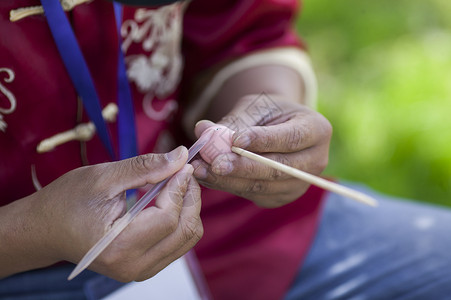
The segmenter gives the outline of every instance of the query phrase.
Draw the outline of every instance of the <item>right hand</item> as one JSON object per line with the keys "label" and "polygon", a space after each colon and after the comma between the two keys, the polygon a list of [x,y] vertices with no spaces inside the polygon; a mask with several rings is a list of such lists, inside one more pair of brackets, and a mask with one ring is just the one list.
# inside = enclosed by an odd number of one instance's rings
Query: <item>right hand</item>
{"label": "right hand", "polygon": [[155,205],[142,211],[88,268],[92,270],[120,281],[127,282],[135,280],[140,281],[150,278],[194,246],[204,233],[199,215],[200,211],[200,188],[192,175],[193,169],[191,165],[185,165],[187,158],[187,148],[181,147],[172,152],[172,160],[163,154],[148,154],[117,162],[96,165],[79,168],[67,173],[33,195],[34,220],[40,229],[47,253],[56,261],[64,260],[78,263],[85,254],[126,211],[125,190],[141,187],[147,184],[154,184],[176,173],[156,199]]}

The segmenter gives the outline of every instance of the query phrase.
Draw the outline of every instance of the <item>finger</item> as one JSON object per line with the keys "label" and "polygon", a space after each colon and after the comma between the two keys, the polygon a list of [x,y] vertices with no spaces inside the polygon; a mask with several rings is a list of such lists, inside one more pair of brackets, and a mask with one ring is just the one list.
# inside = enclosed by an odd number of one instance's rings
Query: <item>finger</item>
{"label": "finger", "polygon": [[187,173],[187,178],[184,177],[183,189],[184,193],[168,194],[170,198],[170,202],[174,202],[174,209],[178,209],[177,220],[177,227],[170,240],[179,241],[188,241],[196,233],[195,228],[200,222],[200,215],[199,217],[201,206],[200,195],[201,193],[200,188],[196,180],[192,176],[193,168],[191,167]]}
{"label": "finger", "polygon": [[174,234],[178,229],[180,222],[176,221],[172,218],[168,219],[166,214],[156,207],[151,207],[142,211],[138,216],[116,239],[102,254],[93,264],[92,268],[98,272],[109,274],[116,274],[114,278],[122,282],[128,282],[136,280],[144,280],[154,275],[178,257],[182,255],[195,245],[197,241],[194,237],[184,245],[177,244],[171,245],[163,241]]}
{"label": "finger", "polygon": [[188,152],[186,148],[181,146],[168,153],[162,154],[147,154],[138,156],[128,159],[108,164],[104,164],[103,175],[108,172],[112,175],[110,176],[103,176],[109,183],[110,186],[112,181],[116,183],[114,192],[118,192],[143,186],[150,183],[153,184],[157,183],[172,175],[181,169],[185,165],[188,156]]}
{"label": "finger", "polygon": [[233,146],[243,148],[253,152],[265,153],[270,152],[279,152],[283,153],[296,152],[310,147],[318,143],[323,140],[328,140],[331,130],[329,122],[320,114],[311,111],[311,113],[299,114],[282,123],[265,126],[252,126],[235,133],[233,142]]}
{"label": "finger", "polygon": [[209,188],[220,190],[239,195],[248,195],[252,194],[271,195],[275,196],[289,193],[289,188],[294,189],[298,188],[292,183],[302,184],[303,181],[293,178],[278,181],[262,180],[258,180],[243,178],[238,178],[226,176],[217,176],[209,174],[208,178],[205,180],[199,180],[199,183]]}
{"label": "finger", "polygon": [[[170,180],[157,198],[156,205],[143,210],[137,216],[102,254],[97,261],[95,268],[102,270],[116,266],[118,270],[123,270],[118,275],[119,280],[124,281],[134,280],[137,275],[141,273],[138,269],[143,267],[133,261],[144,256],[149,249],[175,232],[179,226],[179,220],[181,211],[183,207],[183,198],[187,189],[187,186],[193,171],[192,166],[187,165]],[[135,266],[131,271],[130,266]],[[160,257],[164,256],[160,253]]]}
{"label": "finger", "polygon": [[185,165],[166,185],[156,199],[155,206],[147,208],[140,212],[133,222],[128,227],[128,232],[124,231],[135,244],[136,248],[141,248],[143,252],[153,245],[172,233],[177,229],[181,212],[183,205],[183,198],[187,189],[188,183],[192,175],[193,169],[191,165]]}
{"label": "finger", "polygon": [[185,195],[188,189],[189,182],[194,170],[191,164],[186,164],[168,183],[163,189],[155,202],[155,206],[162,210],[166,214],[174,218],[178,221],[183,205]]}
{"label": "finger", "polygon": [[199,215],[201,207],[200,194],[200,188],[195,179],[192,177],[188,184],[188,188],[183,201],[183,205],[177,230],[172,234],[158,243],[158,244],[150,248],[144,258],[144,265],[154,266],[152,268],[146,269],[138,280],[144,280],[156,274],[172,262],[180,257],[187,252],[199,241],[203,234],[203,229],[201,220]]}
{"label": "finger", "polygon": [[208,120],[202,120],[196,123],[194,131],[197,138],[199,138],[204,131],[209,128],[216,125],[216,124]]}
{"label": "finger", "polygon": [[225,177],[217,177],[214,182],[200,181],[201,184],[209,188],[225,191],[256,202],[265,202],[267,207],[276,207],[294,200],[300,196],[307,190],[310,185],[305,182],[295,178],[289,179],[282,181],[247,180]]}
{"label": "finger", "polygon": [[296,181],[295,186],[297,188],[293,189],[287,186],[287,192],[273,195],[257,194],[246,194],[240,196],[247,199],[248,199],[254,202],[258,206],[268,208],[274,208],[282,206],[292,202],[300,198],[308,189],[310,185],[304,182],[299,182],[294,179],[292,181]]}
{"label": "finger", "polygon": [[273,194],[257,193],[242,193],[240,196],[245,198],[251,200],[259,206],[269,208],[273,208],[277,207],[282,206],[295,200],[302,196],[306,192],[311,185],[307,183],[294,178],[281,182],[275,182],[273,187],[275,191],[280,190],[281,191]]}
{"label": "finger", "polygon": [[[190,181],[189,179],[187,192],[185,194],[183,204],[183,208],[181,213],[181,217],[184,218],[186,214],[187,216],[193,215],[199,215],[201,210],[201,190],[199,185],[197,181],[191,173]],[[194,171],[194,167],[192,171],[193,173]]]}
{"label": "finger", "polygon": [[[291,176],[261,163],[239,155],[234,153],[224,154],[218,156],[212,163],[210,167],[211,172],[217,175],[224,176],[261,180],[281,180],[291,178]],[[302,169],[305,167],[303,163],[305,158],[301,152],[296,153],[283,154],[271,153],[261,155],[270,159],[293,167]]]}
{"label": "finger", "polygon": [[[209,172],[215,175],[261,180],[284,180],[292,177],[285,173],[261,163],[239,155],[234,153],[224,154],[219,156],[212,162],[211,166],[198,162],[192,163],[195,168],[195,176],[200,179],[206,179]],[[272,153],[262,154],[262,156],[278,162],[315,175],[319,175],[325,168],[328,162],[328,147],[313,147],[302,151],[294,153]]]}
{"label": "finger", "polygon": [[207,178],[207,172],[209,172],[209,165],[203,159],[199,158],[198,158],[191,161],[191,165],[193,166],[194,170],[193,174],[196,179],[203,179]]}

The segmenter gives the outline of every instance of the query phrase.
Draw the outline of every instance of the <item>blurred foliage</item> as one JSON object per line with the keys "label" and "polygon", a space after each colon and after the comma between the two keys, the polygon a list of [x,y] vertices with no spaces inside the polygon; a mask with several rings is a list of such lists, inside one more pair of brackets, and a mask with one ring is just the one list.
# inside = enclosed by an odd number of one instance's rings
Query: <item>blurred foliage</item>
{"label": "blurred foliage", "polygon": [[297,21],[298,30],[308,46],[317,73],[320,88],[319,99],[319,109],[333,124],[334,129],[329,166],[325,173],[342,179],[362,182],[380,191],[394,195],[451,206],[451,4],[450,0],[431,0],[417,1],[405,0],[391,1],[387,0],[371,1],[347,0],[338,1],[326,0],[305,0],[303,6],[302,15]]}

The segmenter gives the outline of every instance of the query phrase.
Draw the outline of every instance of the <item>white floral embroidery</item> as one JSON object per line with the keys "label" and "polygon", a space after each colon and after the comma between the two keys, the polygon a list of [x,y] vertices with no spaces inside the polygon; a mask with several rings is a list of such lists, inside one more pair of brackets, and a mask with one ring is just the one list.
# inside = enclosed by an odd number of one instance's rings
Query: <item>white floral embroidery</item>
{"label": "white floral embroidery", "polygon": [[[0,130],[4,132],[6,131],[7,125],[3,118],[4,116],[2,115],[10,114],[15,111],[16,107],[16,99],[14,95],[3,85],[1,81],[0,82],[0,97],[2,93],[5,96],[9,102],[9,108],[4,108],[0,107]],[[5,73],[7,73],[8,77],[6,77],[2,80],[6,83],[10,83],[15,79],[15,75],[13,71],[11,69],[7,68],[0,68],[0,74],[4,72]]]}
{"label": "white floral embroidery", "polygon": [[130,81],[135,83],[138,89],[145,95],[143,99],[143,109],[149,118],[156,120],[163,120],[177,108],[177,103],[173,100],[166,101],[164,108],[158,111],[153,107],[152,103],[158,99],[164,99],[175,91],[180,80],[183,63],[180,46],[182,33],[182,26],[183,4],[179,3],[166,6],[153,10],[147,9],[139,9],[135,11],[134,20],[128,20],[123,23],[121,27],[121,34],[124,40],[122,46],[122,50],[126,53],[132,43],[142,43],[143,50],[147,52],[152,52],[148,56],[143,54],[139,55],[131,55],[126,57],[128,68],[127,75]]}
{"label": "white floral embroidery", "polygon": [[178,103],[174,100],[171,100],[167,101],[163,108],[159,110],[154,109],[153,102],[157,100],[156,99],[151,91],[144,96],[142,105],[144,113],[151,119],[153,120],[160,121],[165,120],[172,112],[176,111],[178,107]]}

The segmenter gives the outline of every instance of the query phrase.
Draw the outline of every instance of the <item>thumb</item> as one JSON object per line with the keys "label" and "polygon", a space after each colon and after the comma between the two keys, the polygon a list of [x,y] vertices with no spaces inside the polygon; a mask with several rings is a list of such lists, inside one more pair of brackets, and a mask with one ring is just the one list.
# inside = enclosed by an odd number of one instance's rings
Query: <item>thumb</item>
{"label": "thumb", "polygon": [[200,121],[196,123],[194,131],[197,138],[199,138],[205,130],[211,127],[217,125],[211,121],[207,120],[200,120]]}
{"label": "thumb", "polygon": [[155,184],[174,174],[182,168],[187,163],[188,153],[186,147],[181,146],[168,153],[160,154],[147,154],[116,162],[110,164],[113,169],[111,174],[114,174],[112,181],[120,183],[121,190],[125,190],[132,189],[143,186],[147,184]]}

